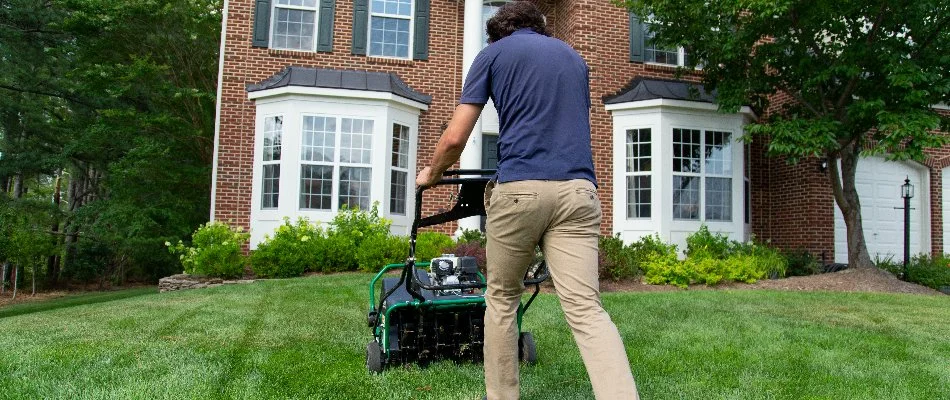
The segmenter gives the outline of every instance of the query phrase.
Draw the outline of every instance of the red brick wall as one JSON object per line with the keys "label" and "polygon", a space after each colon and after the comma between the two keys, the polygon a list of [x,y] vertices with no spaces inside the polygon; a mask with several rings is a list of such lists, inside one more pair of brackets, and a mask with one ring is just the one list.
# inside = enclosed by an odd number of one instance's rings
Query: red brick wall
{"label": "red brick wall", "polygon": [[[352,0],[339,0],[335,11],[333,53],[318,53],[270,50],[251,46],[254,0],[230,0],[224,59],[219,146],[219,160],[215,198],[215,219],[227,221],[249,228],[251,197],[255,104],[247,99],[246,84],[260,82],[289,65],[388,72],[396,73],[415,90],[433,96],[431,107],[420,116],[418,159],[420,168],[426,165],[441,132],[441,126],[449,120],[461,88],[462,46],[464,2],[432,1],[429,60],[395,61],[351,55]],[[595,165],[604,204],[603,233],[609,234],[613,215],[610,199],[612,195],[611,141],[612,121],[600,98],[617,92],[637,75],[667,78],[673,77],[672,69],[629,62],[627,12],[605,0],[574,0],[536,2],[545,13],[553,34],[575,47],[591,67],[593,146],[595,150]],[[440,189],[427,196],[424,213],[430,213],[452,206],[449,189]],[[455,224],[448,224],[441,229],[446,232],[454,232]]]}

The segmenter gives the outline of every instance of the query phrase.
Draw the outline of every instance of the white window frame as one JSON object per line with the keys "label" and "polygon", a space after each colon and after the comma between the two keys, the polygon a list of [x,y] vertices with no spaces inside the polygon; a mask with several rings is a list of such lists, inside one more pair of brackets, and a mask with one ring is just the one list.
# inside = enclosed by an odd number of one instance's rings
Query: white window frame
{"label": "white window frame", "polygon": [[[652,128],[648,127],[642,128],[629,128],[625,129],[625,158],[626,162],[624,167],[626,218],[630,220],[639,219],[651,219],[653,215],[653,200],[652,202],[654,164],[655,158],[652,150],[653,144],[656,139]],[[650,181],[650,186],[645,190],[649,193],[646,203],[636,203],[631,195],[631,188],[629,185],[629,179],[636,177],[647,177]],[[636,209],[639,204],[647,204],[650,216],[630,215],[631,206]],[[650,149],[650,156],[644,156],[640,154],[634,157],[634,146],[642,147],[644,144]],[[649,169],[643,170],[639,169],[636,165],[637,161],[647,159],[648,161]],[[639,136],[644,131],[648,131],[650,141],[646,142],[639,141]],[[637,141],[631,143],[628,139],[631,131],[636,131],[638,136]],[[639,215],[639,209],[633,213]],[[640,188],[641,191],[645,189]]]}
{"label": "white window frame", "polygon": [[[390,150],[391,159],[389,177],[389,191],[388,199],[390,212],[395,215],[407,215],[409,202],[408,198],[410,191],[410,185],[409,180],[411,176],[409,166],[410,145],[412,137],[411,128],[397,122],[392,124],[392,134]],[[394,178],[395,173],[402,173],[406,176],[402,182],[403,191],[402,198],[397,199],[395,194],[393,193],[397,183]],[[396,211],[394,206],[395,201],[401,203],[402,211]],[[399,129],[399,137],[405,132],[405,141],[397,137],[397,129]],[[399,165],[404,158],[406,165]],[[404,153],[396,151],[398,146]]]}
{"label": "white window frame", "polygon": [[[315,52],[317,44],[319,31],[318,26],[320,19],[319,11],[320,7],[320,0],[314,0],[315,3],[313,7],[292,5],[286,5],[278,4],[279,0],[273,0],[271,7],[271,17],[269,23],[269,48],[277,50],[285,50],[298,51]],[[283,9],[305,11],[312,11],[314,15],[312,38],[312,42],[310,48],[306,49],[302,48],[282,47],[275,46],[275,38],[277,30],[275,24],[277,18],[277,14],[278,9]]]}
{"label": "white window frame", "polygon": [[[397,59],[404,60],[413,58],[415,20],[416,4],[416,0],[410,0],[410,10],[408,16],[397,14],[393,14],[374,12],[373,7],[373,0],[368,0],[369,4],[366,42],[366,54],[370,57]],[[372,26],[374,17],[379,18],[384,18],[403,19],[409,21],[408,39],[407,48],[407,54],[405,57],[395,56],[387,56],[379,54],[372,54],[373,33]]]}
{"label": "white window frame", "polygon": [[[732,204],[733,191],[730,190],[729,219],[719,219],[711,220],[707,214],[707,179],[711,178],[730,179],[730,189],[736,179],[735,172],[731,166],[733,147],[735,143],[735,137],[733,132],[715,129],[673,127],[673,133],[677,130],[693,132],[698,132],[699,136],[698,146],[699,150],[699,171],[675,171],[674,165],[677,159],[675,155],[675,145],[686,142],[673,142],[674,152],[670,158],[670,166],[673,177],[681,176],[698,178],[698,206],[696,218],[681,218],[676,216],[674,203],[674,221],[692,221],[732,223],[735,219],[736,211]],[[708,144],[706,138],[708,133],[728,135],[729,149],[724,165],[728,166],[728,173],[718,173],[710,172],[706,152]],[[672,186],[670,190],[676,190]]]}
{"label": "white window frame", "polygon": [[[262,188],[258,203],[262,210],[273,210],[279,208],[280,198],[280,175],[282,156],[283,142],[284,124],[285,116],[280,114],[275,115],[269,115],[264,117],[264,126],[260,156],[262,167],[261,184]],[[263,181],[267,179],[265,172],[267,166],[277,166],[277,175],[275,183],[275,192],[265,192],[264,187],[266,187]],[[279,130],[267,130],[267,120],[276,118],[280,118],[281,122],[281,126]],[[275,132],[280,139],[276,145],[267,146],[262,142],[268,139],[274,140]],[[271,159],[267,160],[265,156],[268,152],[269,148],[277,148],[279,155],[275,158],[271,152]],[[271,206],[265,206],[265,196],[276,195],[276,199]]]}
{"label": "white window frame", "polygon": [[[407,235],[412,225],[412,216],[394,214],[389,211],[392,131],[393,123],[409,127],[409,158],[408,171],[415,171],[420,114],[429,108],[426,104],[407,99],[391,93],[382,92],[289,86],[259,91],[249,92],[249,99],[255,103],[255,108],[254,159],[251,194],[255,200],[250,206],[251,250],[255,249],[260,242],[282,224],[285,217],[294,220],[302,216],[314,222],[327,223],[337,214],[339,194],[335,191],[332,196],[333,208],[329,210],[299,210],[301,192],[301,168],[304,115],[373,120],[370,189],[370,206],[378,202],[380,215],[392,221],[390,231],[394,234]],[[263,166],[260,155],[263,151],[264,117],[283,114],[283,130],[281,159],[280,196],[278,209],[261,209],[261,201]],[[414,210],[414,196],[410,192],[407,196],[406,211]],[[335,145],[343,137],[334,137]],[[338,183],[334,181],[334,189],[338,188]],[[334,152],[335,161],[340,156]],[[342,130],[342,123],[335,129]]]}
{"label": "white window frame", "polygon": [[[364,168],[369,170],[372,177],[373,161],[373,148],[371,144],[369,149],[348,147],[348,151],[369,151],[369,163],[364,163],[351,161],[347,162],[343,161],[343,124],[345,120],[368,122],[371,124],[369,136],[372,141],[373,129],[377,121],[367,118],[356,118],[344,116],[303,113],[301,117],[301,127],[299,137],[299,145],[303,150],[305,137],[303,129],[303,123],[308,118],[324,118],[334,120],[334,131],[333,156],[331,161],[317,161],[305,160],[302,153],[298,159],[299,165],[298,170],[302,173],[304,165],[328,166],[332,168],[332,180],[330,208],[313,208],[304,206],[303,195],[303,179],[301,175],[297,180],[300,186],[297,198],[297,208],[301,211],[338,211],[341,206],[341,190],[343,182],[341,177],[343,168]],[[372,198],[371,194],[368,198],[368,204],[359,208],[361,209],[372,207]]]}

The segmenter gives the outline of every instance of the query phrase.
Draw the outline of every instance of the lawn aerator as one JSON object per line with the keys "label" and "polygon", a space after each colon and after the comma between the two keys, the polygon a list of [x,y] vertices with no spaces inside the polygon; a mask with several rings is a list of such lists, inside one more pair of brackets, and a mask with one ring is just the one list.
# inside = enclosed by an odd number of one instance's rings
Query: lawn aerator
{"label": "lawn aerator", "polygon": [[[451,210],[422,218],[423,187],[416,190],[415,217],[410,234],[409,256],[404,264],[391,264],[384,266],[369,284],[369,311],[367,320],[374,337],[366,347],[366,367],[371,372],[380,373],[386,366],[416,364],[424,366],[433,361],[448,359],[458,362],[480,362],[482,358],[484,316],[486,307],[484,298],[485,278],[479,271],[474,257],[445,254],[428,262],[416,262],[415,251],[418,229],[474,216],[485,215],[484,196],[486,185],[494,174],[495,170],[454,170],[445,172],[442,178],[435,186],[458,185],[457,202]],[[523,316],[539,292],[541,283],[550,276],[543,260],[525,275],[525,286],[534,285],[534,293],[519,307],[517,319],[520,332]],[[532,364],[537,360],[536,346],[532,333],[522,331],[519,335],[519,359]],[[386,271],[402,268],[400,277],[383,277]],[[380,295],[377,303],[376,288],[380,280]],[[429,271],[416,268],[429,266]]]}

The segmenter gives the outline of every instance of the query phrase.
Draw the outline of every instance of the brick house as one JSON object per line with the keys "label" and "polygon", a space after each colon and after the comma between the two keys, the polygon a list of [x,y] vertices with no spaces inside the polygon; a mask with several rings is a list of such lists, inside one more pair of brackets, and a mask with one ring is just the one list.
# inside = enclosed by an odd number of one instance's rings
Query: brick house
{"label": "brick house", "polygon": [[[342,205],[367,207],[378,201],[380,213],[393,220],[394,233],[406,233],[412,217],[414,175],[427,161],[455,106],[468,66],[485,44],[484,22],[505,2],[495,0],[226,0],[222,34],[211,217],[250,229],[252,249],[286,217],[328,221]],[[718,113],[713,96],[697,90],[698,73],[674,81],[673,69],[689,56],[683,50],[652,47],[643,22],[606,0],[539,0],[554,36],[573,46],[591,67],[591,119],[595,164],[604,211],[602,234],[619,233],[628,241],[653,232],[683,248],[686,236],[704,224],[739,241],[754,235],[787,249],[801,247],[828,261],[847,262],[844,222],[832,199],[826,170],[816,158],[789,166],[781,159],[765,157],[762,143],[741,143],[744,126],[759,116],[747,108],[733,115]],[[870,255],[902,254],[899,186],[907,175],[918,190],[912,204],[912,252],[945,252],[942,190],[950,181],[943,172],[950,164],[950,150],[935,151],[924,164],[887,162],[876,158],[862,160],[857,174]],[[463,168],[493,168],[498,128],[497,114],[489,103],[474,131],[459,164]],[[425,205],[428,212],[451,205],[451,192],[440,188]],[[446,232],[480,227],[476,218],[444,226]]]}

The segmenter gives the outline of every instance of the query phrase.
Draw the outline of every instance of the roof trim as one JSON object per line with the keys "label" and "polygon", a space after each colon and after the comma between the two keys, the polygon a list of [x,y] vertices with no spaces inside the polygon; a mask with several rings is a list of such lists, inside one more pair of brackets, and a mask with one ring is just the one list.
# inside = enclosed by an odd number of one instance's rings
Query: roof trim
{"label": "roof trim", "polygon": [[648,100],[660,99],[677,100],[716,104],[716,90],[708,94],[702,84],[672,80],[655,79],[640,77],[635,77],[630,83],[615,94],[603,97],[603,101],[606,105]]}
{"label": "roof trim", "polygon": [[[248,84],[246,88],[251,99],[264,97],[263,92],[270,94],[271,90],[291,87],[304,88],[336,89],[348,91],[373,92],[388,93],[409,100],[414,103],[420,103],[427,106],[431,104],[432,97],[416,91],[411,88],[394,73],[343,70],[296,66],[288,66],[276,74],[256,84]],[[278,92],[286,93],[299,91],[286,89]]]}

